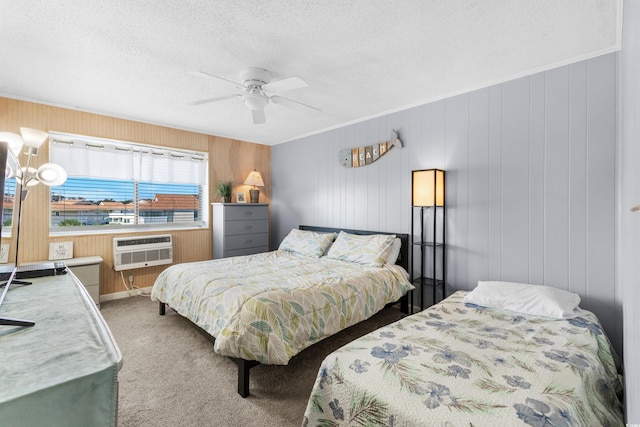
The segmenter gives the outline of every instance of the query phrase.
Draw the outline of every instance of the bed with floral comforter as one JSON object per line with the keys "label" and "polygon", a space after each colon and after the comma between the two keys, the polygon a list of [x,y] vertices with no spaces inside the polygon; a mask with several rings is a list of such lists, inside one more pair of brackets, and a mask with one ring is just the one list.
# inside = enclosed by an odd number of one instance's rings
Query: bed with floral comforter
{"label": "bed with floral comforter", "polygon": [[160,274],[152,289],[152,299],[165,303],[215,338],[214,349],[218,354],[268,364],[283,365],[303,349],[345,328],[367,319],[389,303],[396,301],[413,288],[404,269],[396,264],[375,267],[323,257],[315,258],[279,250],[253,255],[173,265]]}
{"label": "bed with floral comforter", "polygon": [[595,315],[585,310],[573,319],[555,319],[463,303],[466,292],[458,291],[437,305],[366,335],[333,352],[323,361],[308,403],[303,422],[305,426],[358,425],[411,426],[437,425],[444,426],[508,426],[523,425],[546,426],[624,426],[621,400],[622,382],[617,361],[610,350],[610,343]]}

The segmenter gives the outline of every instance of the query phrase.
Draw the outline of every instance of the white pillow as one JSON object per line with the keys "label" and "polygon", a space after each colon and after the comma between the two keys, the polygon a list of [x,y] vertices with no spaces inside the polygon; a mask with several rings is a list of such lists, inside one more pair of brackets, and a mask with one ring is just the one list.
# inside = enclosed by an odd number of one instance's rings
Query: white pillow
{"label": "white pillow", "polygon": [[336,259],[353,262],[376,267],[381,267],[386,261],[385,257],[390,250],[396,237],[395,235],[356,235],[341,231],[327,253],[327,258]]}
{"label": "white pillow", "polygon": [[292,229],[288,235],[282,241],[278,249],[316,258],[323,256],[325,252],[335,238],[337,233],[319,233],[307,230]]}
{"label": "white pillow", "polygon": [[492,308],[504,309],[527,314],[550,317],[560,319],[568,319],[578,317],[580,298],[579,294],[548,286],[496,281],[479,281],[477,287],[465,296],[464,302]]}
{"label": "white pillow", "polygon": [[391,265],[395,265],[397,261],[399,256],[402,243],[400,238],[395,238],[391,247],[387,254],[385,256],[385,263]]}

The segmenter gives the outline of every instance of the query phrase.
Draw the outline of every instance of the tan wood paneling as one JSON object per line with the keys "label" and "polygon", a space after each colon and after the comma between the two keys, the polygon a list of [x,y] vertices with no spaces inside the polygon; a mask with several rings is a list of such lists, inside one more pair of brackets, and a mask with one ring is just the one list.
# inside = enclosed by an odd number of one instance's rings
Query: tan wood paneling
{"label": "tan wood paneling", "polygon": [[[46,131],[54,131],[192,150],[209,152],[209,198],[212,202],[218,200],[214,184],[221,180],[231,180],[234,184],[234,191],[244,191],[248,193],[249,187],[241,184],[250,171],[256,169],[261,172],[265,185],[261,190],[260,201],[267,204],[270,200],[270,146],[262,145],[111,117],[0,97],[0,131],[19,133],[20,127],[28,127]],[[115,272],[112,267],[112,239],[116,234],[49,237],[49,192],[47,186],[39,185],[31,188],[23,206],[19,262],[47,260],[50,241],[74,241],[74,257],[98,255],[104,259],[101,277],[101,295],[125,291],[119,272]],[[205,230],[172,231],[174,243],[174,263],[211,259],[212,254],[211,225]],[[123,272],[125,281],[130,272],[134,274],[134,284],[139,287],[150,287],[157,276],[166,266],[158,266]],[[36,167],[48,161],[48,145],[44,145],[31,164]],[[12,242],[8,260],[13,260],[15,256],[15,246]],[[141,233],[117,234],[118,236],[155,234],[147,232]],[[15,224],[11,235],[17,234]]]}

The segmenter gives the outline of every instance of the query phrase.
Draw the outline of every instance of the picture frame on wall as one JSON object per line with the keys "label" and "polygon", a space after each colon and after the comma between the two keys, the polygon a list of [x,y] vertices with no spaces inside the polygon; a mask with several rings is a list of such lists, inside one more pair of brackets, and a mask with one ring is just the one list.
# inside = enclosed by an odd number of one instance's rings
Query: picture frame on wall
{"label": "picture frame on wall", "polygon": [[236,192],[236,203],[247,203],[246,198],[246,193],[244,192]]}

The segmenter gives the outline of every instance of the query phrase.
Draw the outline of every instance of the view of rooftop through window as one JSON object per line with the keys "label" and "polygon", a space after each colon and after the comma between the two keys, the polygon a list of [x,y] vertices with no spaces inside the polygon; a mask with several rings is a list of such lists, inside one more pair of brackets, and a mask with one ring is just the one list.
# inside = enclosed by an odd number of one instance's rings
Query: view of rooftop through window
{"label": "view of rooftop through window", "polygon": [[118,227],[122,229],[176,228],[206,226],[208,200],[207,196],[208,154],[203,152],[85,136],[50,132],[50,161],[59,165],[66,171],[68,178],[62,185],[50,187],[50,232],[63,234],[76,231],[89,232]]}
{"label": "view of rooftop through window", "polygon": [[98,226],[171,223],[178,222],[194,222],[199,220],[200,202],[200,190],[198,185],[190,184],[176,184],[141,182],[88,178],[70,177],[63,185],[51,188],[51,227],[78,226]]}
{"label": "view of rooftop through window", "polygon": [[16,183],[15,179],[5,179],[4,197],[4,201],[3,205],[2,214],[3,236],[4,235],[9,233],[9,228],[12,224],[13,220],[13,209],[15,194],[15,189]]}

